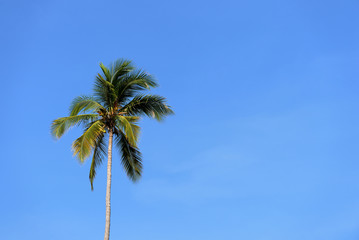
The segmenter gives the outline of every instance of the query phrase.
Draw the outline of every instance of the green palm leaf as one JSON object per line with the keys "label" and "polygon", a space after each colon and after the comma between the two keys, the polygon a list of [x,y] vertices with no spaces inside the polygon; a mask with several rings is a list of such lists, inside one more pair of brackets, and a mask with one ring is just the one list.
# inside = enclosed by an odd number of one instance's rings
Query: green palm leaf
{"label": "green palm leaf", "polygon": [[[111,82],[111,73],[109,69],[101,63],[100,62],[100,67],[103,73],[104,77],[105,80],[109,82]],[[98,75],[102,77],[99,73]]]}
{"label": "green palm leaf", "polygon": [[106,109],[92,97],[88,96],[79,96],[74,99],[70,107],[70,116],[74,116],[79,114],[81,112],[86,112],[90,110],[91,110],[91,113],[95,113],[100,111],[102,110],[103,111]]}
{"label": "green palm leaf", "polygon": [[136,181],[141,177],[142,169],[142,161],[141,154],[137,147],[131,145],[126,136],[121,130],[116,129],[115,134],[115,143],[119,150],[120,149],[121,158],[121,162],[127,175],[131,180],[135,182]]}
{"label": "green palm leaf", "polygon": [[94,90],[95,94],[94,94],[97,101],[101,102],[106,108],[112,107],[114,104],[116,100],[116,96],[115,89],[111,82],[106,80],[99,74],[96,76]]}
{"label": "green palm leaf", "polygon": [[119,102],[125,102],[130,98],[134,96],[137,93],[141,91],[148,90],[152,88],[157,87],[158,85],[155,79],[149,74],[141,70],[134,72],[132,72],[123,77],[123,79],[116,84],[115,87]]}
{"label": "green palm leaf", "polygon": [[137,122],[139,118],[137,117],[128,116],[124,116],[118,115],[116,119],[117,120],[116,125],[117,128],[124,132],[127,139],[131,145],[136,146],[137,146],[138,137],[140,129],[140,127],[139,126],[135,124]]}
{"label": "green palm leaf", "polygon": [[71,116],[67,117],[59,118],[53,121],[51,128],[52,135],[57,138],[60,138],[67,130],[73,126],[81,124],[87,124],[87,123],[98,119],[99,116],[96,114],[84,114],[82,115]]}
{"label": "green palm leaf", "polygon": [[97,138],[95,142],[94,150],[93,154],[92,161],[89,174],[89,177],[91,185],[91,190],[93,190],[93,182],[96,175],[96,170],[98,166],[102,164],[103,159],[107,156],[106,149],[106,145],[104,139],[105,134],[100,134]]}
{"label": "green palm leaf", "polygon": [[84,162],[85,159],[89,157],[93,148],[95,147],[97,140],[98,137],[105,132],[105,124],[100,120],[98,120],[94,122],[89,124],[89,126],[85,130],[82,136],[81,136],[73,142],[72,147],[74,154],[80,161],[80,162]]}
{"label": "green palm leaf", "polygon": [[132,64],[131,65],[131,61],[123,59],[119,59],[112,64],[111,71],[112,76],[111,77],[111,82],[114,86],[118,83],[117,82],[121,80],[123,76],[134,70],[134,68]]}
{"label": "green palm leaf", "polygon": [[156,95],[137,95],[127,104],[120,110],[131,116],[146,115],[149,117],[154,118],[159,121],[160,121],[166,116],[174,113],[171,109],[171,107],[166,104],[166,99],[163,97]]}

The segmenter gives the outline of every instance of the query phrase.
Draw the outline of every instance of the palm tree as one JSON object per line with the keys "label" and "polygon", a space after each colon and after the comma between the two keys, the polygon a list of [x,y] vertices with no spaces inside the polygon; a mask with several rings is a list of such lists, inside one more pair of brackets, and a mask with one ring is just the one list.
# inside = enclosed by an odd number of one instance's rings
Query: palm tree
{"label": "palm tree", "polygon": [[81,125],[85,128],[83,134],[73,142],[72,147],[74,154],[82,164],[92,153],[92,161],[90,169],[89,177],[91,185],[91,190],[93,190],[93,182],[96,175],[97,168],[106,156],[106,139],[108,133],[107,166],[106,212],[105,234],[104,239],[109,240],[110,228],[111,200],[111,183],[112,151],[113,139],[120,152],[122,164],[127,175],[133,182],[140,178],[142,171],[142,163],[141,154],[137,146],[140,128],[137,124],[141,116],[147,116],[160,121],[166,116],[173,113],[165,98],[157,95],[142,94],[142,92],[158,86],[156,80],[149,74],[141,70],[136,70],[129,60],[120,59],[116,61],[108,68],[101,63],[100,66],[102,73],[96,76],[93,96],[80,96],[74,99],[70,107],[70,113],[68,117],[59,118],[53,121],[51,127],[52,135],[59,139],[67,130],[73,126]]}

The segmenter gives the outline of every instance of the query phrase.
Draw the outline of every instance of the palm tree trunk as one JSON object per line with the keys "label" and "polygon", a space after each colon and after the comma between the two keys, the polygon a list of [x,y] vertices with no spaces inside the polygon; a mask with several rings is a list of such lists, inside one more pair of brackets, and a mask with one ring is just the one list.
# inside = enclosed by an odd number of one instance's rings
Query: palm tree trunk
{"label": "palm tree trunk", "polygon": [[108,156],[107,173],[107,180],[106,199],[106,218],[105,231],[104,240],[109,240],[110,230],[110,225],[111,205],[111,179],[112,159],[112,150],[113,132],[111,128],[109,131]]}

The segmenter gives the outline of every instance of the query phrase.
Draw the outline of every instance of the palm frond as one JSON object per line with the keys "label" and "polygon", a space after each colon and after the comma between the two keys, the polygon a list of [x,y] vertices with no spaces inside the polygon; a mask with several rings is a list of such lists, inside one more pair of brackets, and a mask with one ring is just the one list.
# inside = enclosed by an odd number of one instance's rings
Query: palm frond
{"label": "palm frond", "polygon": [[59,138],[70,128],[73,126],[81,124],[87,124],[87,123],[98,119],[100,117],[96,114],[83,114],[81,115],[71,116],[67,117],[59,118],[53,121],[51,127],[51,132],[54,137]]}
{"label": "palm frond", "polygon": [[91,185],[91,190],[93,190],[93,182],[96,175],[96,170],[99,165],[101,165],[103,160],[107,155],[106,149],[106,145],[104,139],[104,133],[102,133],[96,138],[93,154],[92,161],[89,174],[89,178]]}
{"label": "palm frond", "polygon": [[120,115],[116,116],[116,128],[117,128],[124,132],[127,139],[131,145],[136,146],[137,146],[138,138],[140,130],[140,127],[137,125],[136,124],[139,119],[139,117],[131,116],[123,116]]}
{"label": "palm frond", "polygon": [[111,76],[112,78],[110,70],[105,66],[101,63],[100,62],[100,67],[104,75],[104,79],[109,82],[111,82]]}
{"label": "palm frond", "polygon": [[142,169],[142,161],[141,154],[137,147],[132,146],[127,139],[125,135],[121,130],[117,129],[115,129],[115,142],[116,146],[120,149],[121,158],[121,162],[124,168],[127,175],[131,180],[135,182],[136,181],[141,177]]}
{"label": "palm frond", "polygon": [[74,116],[79,114],[81,112],[85,112],[91,110],[92,113],[96,113],[96,112],[100,111],[100,109],[104,110],[104,107],[99,103],[92,97],[88,96],[79,96],[74,99],[70,107],[70,116]]}
{"label": "palm frond", "polygon": [[105,125],[101,120],[97,120],[97,121],[90,123],[81,136],[73,142],[72,146],[73,154],[78,158],[80,162],[84,162],[84,160],[90,156],[91,152],[95,146],[96,145],[96,141],[99,136],[105,132]]}
{"label": "palm frond", "polygon": [[111,82],[110,82],[106,80],[99,74],[98,74],[95,79],[94,92],[95,99],[100,102],[107,108],[112,107],[116,99],[116,94],[115,89]]}
{"label": "palm frond", "polygon": [[115,90],[117,94],[118,100],[121,103],[126,102],[129,98],[133,97],[137,93],[141,91],[148,90],[152,88],[157,87],[158,85],[155,79],[149,74],[141,70],[137,70],[139,71],[132,72],[123,77],[121,81],[118,81],[115,87]]}
{"label": "palm frond", "polygon": [[111,83],[116,86],[116,82],[122,79],[120,78],[134,69],[134,67],[131,63],[132,61],[124,59],[119,59],[112,64],[111,71],[111,75],[112,75],[111,79]]}
{"label": "palm frond", "polygon": [[137,95],[126,105],[121,109],[122,112],[126,112],[128,115],[133,116],[142,115],[146,115],[149,117],[155,118],[156,120],[160,121],[166,116],[174,113],[171,109],[171,107],[166,104],[166,100],[164,97],[156,95]]}

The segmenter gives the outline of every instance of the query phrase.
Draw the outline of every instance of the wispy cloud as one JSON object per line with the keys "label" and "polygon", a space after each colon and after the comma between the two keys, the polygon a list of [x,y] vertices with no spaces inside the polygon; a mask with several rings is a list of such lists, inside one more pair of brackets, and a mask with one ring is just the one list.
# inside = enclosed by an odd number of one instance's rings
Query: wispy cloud
{"label": "wispy cloud", "polygon": [[179,201],[193,201],[211,198],[217,199],[229,197],[233,195],[233,187],[232,183],[238,180],[237,177],[239,171],[252,163],[252,161],[242,156],[238,150],[228,146],[220,146],[200,153],[192,158],[177,165],[169,167],[169,165],[165,166],[163,170],[172,175],[174,178],[158,179],[148,179],[142,183],[140,189],[136,192],[141,199],[169,199]]}

